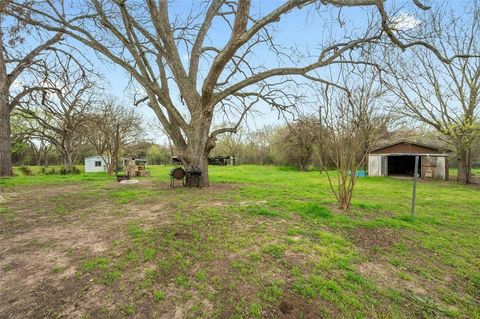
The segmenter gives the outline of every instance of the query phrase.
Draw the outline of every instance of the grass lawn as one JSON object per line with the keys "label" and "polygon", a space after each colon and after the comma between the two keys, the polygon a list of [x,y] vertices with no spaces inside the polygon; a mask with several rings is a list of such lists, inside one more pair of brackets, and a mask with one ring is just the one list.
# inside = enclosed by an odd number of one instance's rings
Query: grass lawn
{"label": "grass lawn", "polygon": [[[479,175],[480,177],[480,168],[472,168],[471,171],[472,176],[473,180],[477,181],[477,183],[480,182]],[[449,171],[449,176],[451,180],[455,180],[457,176],[458,172],[459,171],[455,168],[450,168]]]}
{"label": "grass lawn", "polygon": [[279,167],[245,165],[233,167],[211,167],[211,187],[203,189],[168,188],[168,166],[151,166],[152,176],[132,185],[121,185],[103,173],[66,176],[53,175],[19,176],[0,180],[0,318],[272,318],[480,318],[480,190],[478,186],[465,186],[447,182],[418,182],[417,218],[409,220],[411,181],[372,177],[359,179],[351,210],[347,212],[338,211],[324,174],[317,172],[302,173]]}

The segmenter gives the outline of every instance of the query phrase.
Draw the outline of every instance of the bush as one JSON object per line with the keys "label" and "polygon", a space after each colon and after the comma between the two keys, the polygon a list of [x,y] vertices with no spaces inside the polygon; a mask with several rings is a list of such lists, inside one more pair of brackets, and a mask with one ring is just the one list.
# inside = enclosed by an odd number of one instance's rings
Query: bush
{"label": "bush", "polygon": [[75,174],[79,174],[80,172],[79,168],[78,170],[74,165],[71,169],[66,169],[68,168],[62,167],[60,170],[60,174],[62,175]]}
{"label": "bush", "polygon": [[30,167],[29,167],[25,165],[24,165],[20,167],[20,171],[25,175],[27,176],[31,176],[34,175],[33,172]]}
{"label": "bush", "polygon": [[42,171],[45,171],[45,175],[54,175],[58,173],[56,171],[55,168],[51,168],[51,169],[47,171],[46,168]]}

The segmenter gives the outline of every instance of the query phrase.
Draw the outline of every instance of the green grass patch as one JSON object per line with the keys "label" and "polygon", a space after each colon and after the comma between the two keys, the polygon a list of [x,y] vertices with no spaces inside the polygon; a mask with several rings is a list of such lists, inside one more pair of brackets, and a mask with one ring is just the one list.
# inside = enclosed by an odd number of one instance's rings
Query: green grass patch
{"label": "green grass patch", "polygon": [[67,269],[63,266],[57,266],[52,269],[53,273],[60,274],[62,273]]}
{"label": "green grass patch", "polygon": [[263,253],[267,254],[277,259],[282,258],[284,255],[285,247],[282,245],[272,244],[267,246],[262,249]]}
{"label": "green grass patch", "polygon": [[164,291],[159,290],[155,290],[154,292],[153,290],[153,297],[155,301],[161,301],[165,299],[166,295]]}
{"label": "green grass patch", "polygon": [[248,214],[256,216],[260,216],[273,217],[279,216],[279,213],[277,212],[264,207],[258,206],[252,206],[245,208],[245,210]]}
{"label": "green grass patch", "polygon": [[143,250],[143,260],[146,262],[153,260],[155,256],[156,252],[154,248],[153,248],[148,247]]}
{"label": "green grass patch", "polygon": [[84,262],[81,267],[83,271],[87,272],[97,270],[103,270],[108,269],[110,262],[111,261],[107,258],[102,257],[98,257]]}
{"label": "green grass patch", "polygon": [[119,271],[109,271],[111,272],[107,272],[101,282],[106,285],[110,285],[111,284],[117,279],[121,277],[122,273]]}
{"label": "green grass patch", "polygon": [[304,217],[308,218],[317,219],[327,219],[332,218],[332,214],[330,210],[326,208],[315,203],[310,203],[303,206],[299,209],[299,214]]}

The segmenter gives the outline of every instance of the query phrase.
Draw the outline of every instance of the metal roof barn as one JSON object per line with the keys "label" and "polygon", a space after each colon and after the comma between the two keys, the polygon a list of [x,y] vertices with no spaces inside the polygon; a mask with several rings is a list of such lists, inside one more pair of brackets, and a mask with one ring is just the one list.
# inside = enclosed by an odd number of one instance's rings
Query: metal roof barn
{"label": "metal roof barn", "polygon": [[420,156],[420,163],[417,175],[423,179],[435,179],[448,180],[448,164],[447,159],[448,155],[444,150],[434,146],[419,143],[403,141],[399,141],[376,148],[371,151],[368,157],[368,176],[389,176],[414,177],[415,156]]}

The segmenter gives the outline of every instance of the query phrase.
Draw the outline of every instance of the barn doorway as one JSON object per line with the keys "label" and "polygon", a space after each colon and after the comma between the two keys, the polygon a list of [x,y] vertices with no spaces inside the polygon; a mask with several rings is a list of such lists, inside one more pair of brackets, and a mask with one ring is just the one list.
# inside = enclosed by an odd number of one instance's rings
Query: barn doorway
{"label": "barn doorway", "polygon": [[[390,155],[392,156],[388,156],[388,176],[414,177],[415,159],[415,155],[394,155],[396,156]],[[418,174],[421,170],[421,162],[422,158],[420,155],[419,157]]]}

